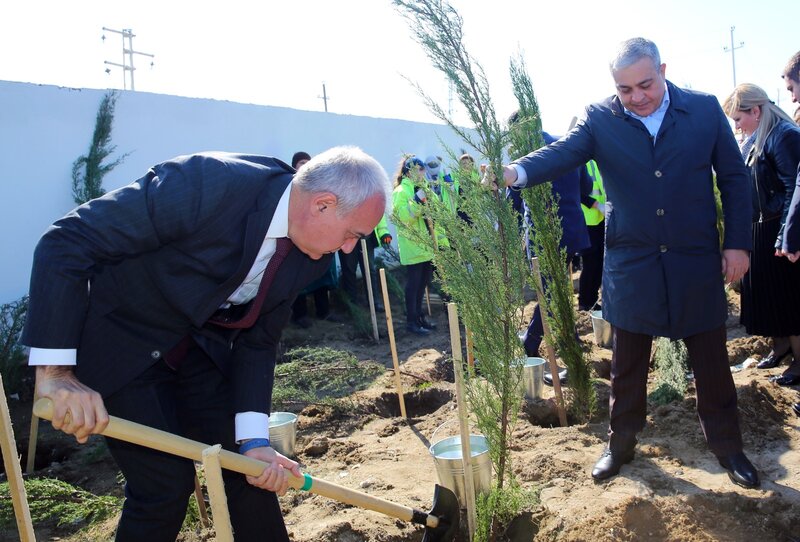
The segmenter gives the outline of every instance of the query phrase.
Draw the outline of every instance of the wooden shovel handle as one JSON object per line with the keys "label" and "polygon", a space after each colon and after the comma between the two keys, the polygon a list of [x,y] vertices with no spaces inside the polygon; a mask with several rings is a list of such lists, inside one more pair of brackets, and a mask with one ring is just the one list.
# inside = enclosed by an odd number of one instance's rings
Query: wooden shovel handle
{"label": "wooden shovel handle", "polygon": [[[196,461],[202,461],[202,453],[209,445],[113,416],[109,416],[109,422],[102,434],[107,437],[113,438],[175,455]],[[323,480],[305,474],[298,478],[289,473],[289,486],[295,489],[303,490],[358,507],[371,510],[409,522],[420,523],[420,511]],[[222,450],[219,456],[221,467],[257,478],[269,464],[231,451]],[[33,413],[40,418],[51,420],[53,416],[53,405],[51,399],[41,398],[34,403]],[[439,523],[438,517],[422,513],[426,516],[422,524],[435,529]]]}

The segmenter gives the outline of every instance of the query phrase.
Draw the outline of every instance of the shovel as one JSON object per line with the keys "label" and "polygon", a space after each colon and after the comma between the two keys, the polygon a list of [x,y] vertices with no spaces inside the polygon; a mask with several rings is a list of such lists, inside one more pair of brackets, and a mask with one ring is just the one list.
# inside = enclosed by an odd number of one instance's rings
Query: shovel
{"label": "shovel", "polygon": [[[289,476],[289,486],[295,489],[306,491],[358,507],[374,511],[396,518],[425,526],[422,542],[452,542],[459,529],[460,513],[457,498],[452,491],[439,485],[435,486],[432,510],[428,513],[414,508],[404,506],[320,479],[304,473],[302,477]],[[197,461],[202,461],[202,453],[211,446],[205,444],[110,415],[110,420],[102,435]],[[252,476],[260,476],[267,464],[240,454],[222,450],[219,456],[221,466],[230,470]],[[51,420],[53,415],[52,400],[42,397],[34,403],[33,412],[40,418]]]}

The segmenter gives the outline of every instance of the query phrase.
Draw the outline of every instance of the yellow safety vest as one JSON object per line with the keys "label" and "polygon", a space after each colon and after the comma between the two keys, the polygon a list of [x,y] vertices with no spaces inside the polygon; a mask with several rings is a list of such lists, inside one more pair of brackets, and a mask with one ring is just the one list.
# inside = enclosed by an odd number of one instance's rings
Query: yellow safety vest
{"label": "yellow safety vest", "polygon": [[[595,162],[592,160],[586,166],[589,174],[593,180],[593,187],[590,196],[595,199],[599,204],[604,204],[606,200],[605,192],[603,187],[602,178]],[[581,204],[585,219],[586,225],[593,226],[600,224],[604,219],[604,214],[599,210],[595,208],[591,208]]]}

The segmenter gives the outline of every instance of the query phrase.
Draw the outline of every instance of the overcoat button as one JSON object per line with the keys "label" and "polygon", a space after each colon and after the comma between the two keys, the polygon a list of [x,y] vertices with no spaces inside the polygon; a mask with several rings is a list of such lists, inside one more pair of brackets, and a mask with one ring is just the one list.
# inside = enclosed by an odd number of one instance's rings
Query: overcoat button
{"label": "overcoat button", "polygon": [[660,252],[664,253],[668,250],[666,245],[661,245],[660,248]]}
{"label": "overcoat button", "polygon": [[660,170],[656,170],[655,172],[655,176],[658,178],[662,177],[662,172]]}
{"label": "overcoat button", "polygon": [[151,358],[155,359],[159,359],[161,356],[161,352],[157,350],[155,350],[151,352]]}

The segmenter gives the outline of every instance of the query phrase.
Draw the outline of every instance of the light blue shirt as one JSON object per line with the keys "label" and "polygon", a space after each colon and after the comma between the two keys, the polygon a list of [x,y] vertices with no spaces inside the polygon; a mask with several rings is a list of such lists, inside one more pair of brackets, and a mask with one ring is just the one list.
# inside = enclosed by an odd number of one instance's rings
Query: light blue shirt
{"label": "light blue shirt", "polygon": [[659,130],[664,118],[670,102],[669,91],[665,83],[665,92],[663,96],[661,105],[652,113],[649,116],[643,117],[636,114],[626,108],[623,108],[626,113],[636,119],[642,122],[650,134],[653,139],[653,143],[655,144]]}

